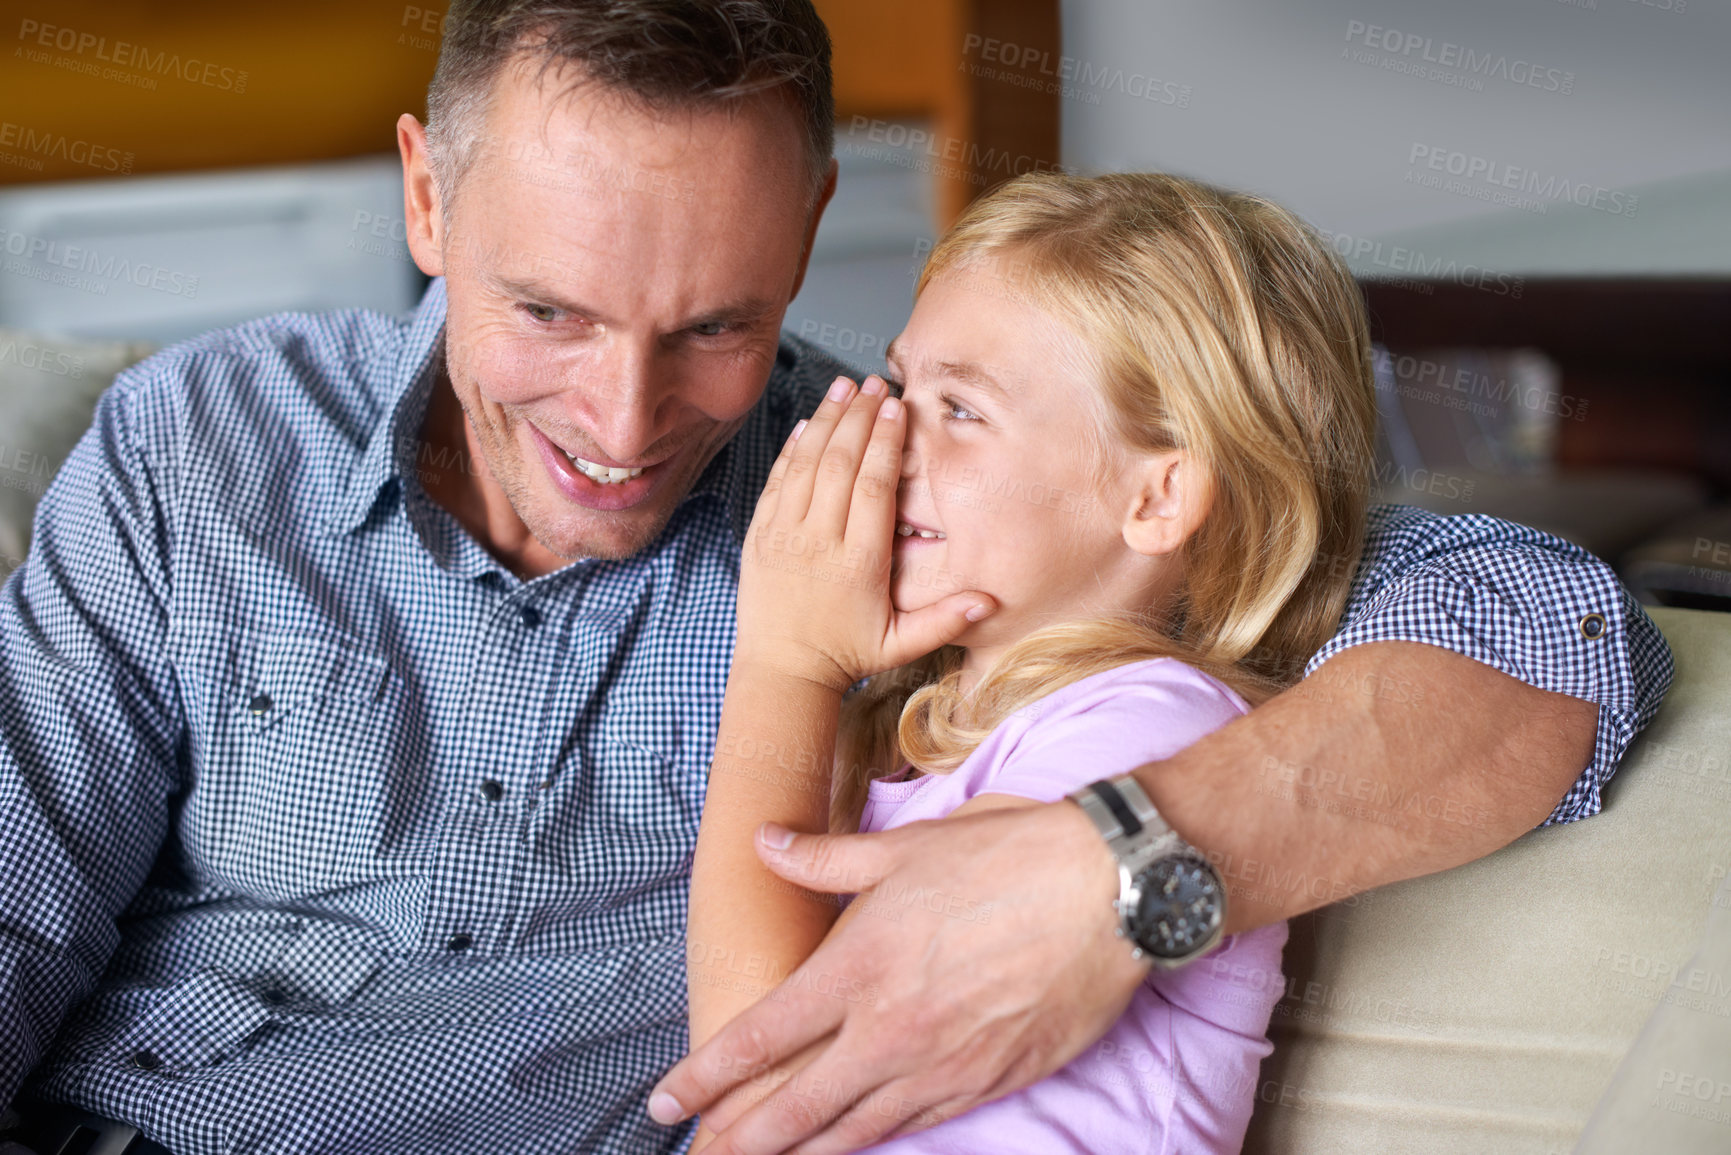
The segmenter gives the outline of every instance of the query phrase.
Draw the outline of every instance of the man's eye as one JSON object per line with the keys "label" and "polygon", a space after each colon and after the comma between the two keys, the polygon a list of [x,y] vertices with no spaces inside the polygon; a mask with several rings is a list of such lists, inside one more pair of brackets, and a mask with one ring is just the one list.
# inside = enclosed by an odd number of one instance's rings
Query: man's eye
{"label": "man's eye", "polygon": [[726,332],[728,325],[723,321],[708,321],[691,326],[691,331],[702,336],[718,336]]}
{"label": "man's eye", "polygon": [[545,323],[550,323],[557,318],[559,310],[550,306],[526,303],[521,306],[523,310],[536,320]]}

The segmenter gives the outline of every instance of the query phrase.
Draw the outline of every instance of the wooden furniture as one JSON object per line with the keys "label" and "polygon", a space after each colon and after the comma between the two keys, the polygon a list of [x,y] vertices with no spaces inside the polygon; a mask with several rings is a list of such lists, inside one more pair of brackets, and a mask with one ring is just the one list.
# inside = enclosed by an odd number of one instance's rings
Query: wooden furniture
{"label": "wooden furniture", "polygon": [[1054,0],[815,0],[832,34],[838,127],[881,120],[927,120],[930,138],[917,147],[929,162],[938,186],[939,227],[946,227],[975,196],[1003,180],[1031,169],[1051,169],[1059,163],[1060,77],[1059,4]]}
{"label": "wooden furniture", "polygon": [[[343,158],[394,149],[394,122],[403,111],[424,116],[426,86],[435,67],[445,3],[414,5],[391,0],[307,0],[291,5],[237,5],[220,0],[137,5],[115,0],[63,0],[5,26],[10,48],[0,58],[0,183],[69,180]],[[974,195],[1009,175],[1058,162],[1059,6],[1057,0],[824,0],[818,6],[833,34],[838,113],[844,128],[853,120],[925,119],[931,125],[927,150],[940,183],[940,224],[947,224]]]}
{"label": "wooden furniture", "polygon": [[1731,331],[1731,283],[1722,279],[1628,278],[1526,278],[1519,298],[1441,281],[1422,283],[1423,291],[1375,280],[1363,281],[1375,339],[1397,354],[1452,347],[1539,348],[1556,363],[1562,372],[1561,393],[1586,403],[1584,415],[1558,423],[1557,464],[1565,468],[1667,468],[1694,474],[1719,487],[1731,486]]}

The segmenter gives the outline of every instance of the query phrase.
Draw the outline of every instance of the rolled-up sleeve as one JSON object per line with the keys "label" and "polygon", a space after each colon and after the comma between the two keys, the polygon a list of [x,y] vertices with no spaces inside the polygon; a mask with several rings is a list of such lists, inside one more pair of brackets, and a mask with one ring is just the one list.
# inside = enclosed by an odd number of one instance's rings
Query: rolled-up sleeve
{"label": "rolled-up sleeve", "polygon": [[1535,687],[1591,701],[1599,707],[1593,759],[1542,825],[1572,821],[1599,813],[1602,793],[1633,737],[1653,719],[1673,677],[1673,660],[1662,635],[1605,562],[1556,536],[1480,514],[1444,517],[1409,507],[1379,506],[1372,511],[1365,551],[1339,633],[1309,661],[1307,675],[1336,653],[1366,642],[1407,641],[1436,645],[1470,657]]}
{"label": "rolled-up sleeve", "polygon": [[69,1007],[98,980],[118,940],[114,919],[139,888],[166,835],[168,799],[175,789],[179,708],[167,647],[173,526],[163,511],[165,471],[142,443],[132,410],[138,399],[118,384],[100,401],[92,424],[37,506],[31,555],[0,589],[0,852],[0,1105],[9,1101],[52,1038]]}

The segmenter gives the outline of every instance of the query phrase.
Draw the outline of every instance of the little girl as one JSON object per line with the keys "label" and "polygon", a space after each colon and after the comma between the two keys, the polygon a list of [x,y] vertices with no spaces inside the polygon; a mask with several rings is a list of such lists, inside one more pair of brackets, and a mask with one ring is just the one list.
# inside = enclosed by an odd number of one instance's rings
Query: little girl
{"label": "little girl", "polygon": [[[1375,412],[1366,320],[1358,290],[1336,255],[1292,215],[1266,201],[1163,175],[1033,175],[1009,183],[975,203],[929,256],[909,323],[887,356],[896,383],[839,380],[811,419],[797,427],[769,476],[741,564],[738,635],[693,871],[688,954],[693,1048],[794,970],[842,917],[895,917],[895,896],[872,895],[845,911],[782,882],[757,862],[752,833],[767,820],[798,830],[882,830],[920,819],[1059,800],[1087,783],[1166,758],[1289,683],[1335,627],[1361,545]],[[874,1152],[1084,1153],[1238,1151],[1250,1116],[1287,929],[1280,923],[1226,939],[1213,955],[1175,971],[1153,970],[1107,1036],[1047,1079],[961,1116],[878,1144]],[[836,987],[835,997],[870,1000],[880,992]],[[956,917],[988,917],[963,901]]]}

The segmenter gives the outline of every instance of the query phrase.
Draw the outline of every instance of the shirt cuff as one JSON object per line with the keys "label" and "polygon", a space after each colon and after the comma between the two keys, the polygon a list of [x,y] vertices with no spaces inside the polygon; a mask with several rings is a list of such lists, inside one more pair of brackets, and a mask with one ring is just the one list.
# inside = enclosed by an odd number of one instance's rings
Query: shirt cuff
{"label": "shirt cuff", "polygon": [[[1307,664],[1307,676],[1329,658],[1353,646],[1371,642],[1408,641],[1438,646],[1474,659],[1537,688],[1590,701],[1599,707],[1593,758],[1542,825],[1572,821],[1600,812],[1600,793],[1633,737],[1649,720],[1670,681],[1670,656],[1652,623],[1603,562],[1569,558],[1535,546],[1513,545],[1463,550],[1413,568],[1379,590]],[[1649,686],[1638,686],[1631,655],[1660,670],[1646,670]]]}

